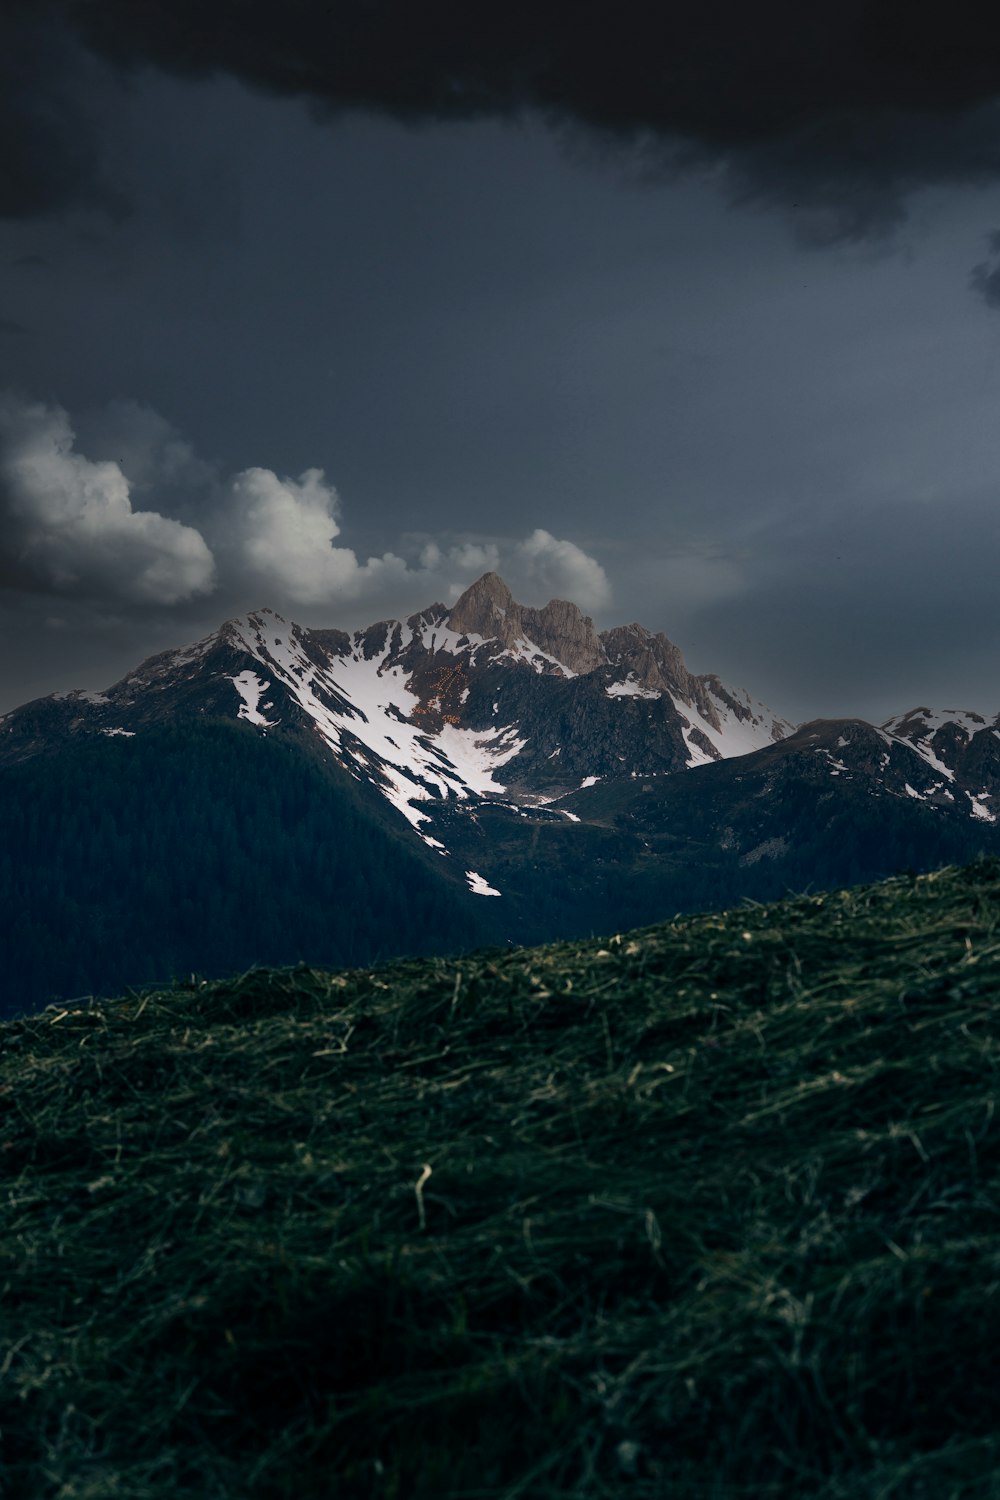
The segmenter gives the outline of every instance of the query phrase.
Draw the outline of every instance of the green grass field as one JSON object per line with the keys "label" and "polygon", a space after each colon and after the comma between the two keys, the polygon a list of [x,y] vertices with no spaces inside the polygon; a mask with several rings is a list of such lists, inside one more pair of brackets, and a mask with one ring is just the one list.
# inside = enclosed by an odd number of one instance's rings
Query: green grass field
{"label": "green grass field", "polygon": [[1000,863],[984,863],[854,890],[692,918],[603,939],[333,974],[298,968],[45,1012],[0,1026],[0,1494],[7,1500],[279,1500],[655,1496],[943,1500],[1000,1495],[1000,1122],[995,1113],[1000,1036]]}

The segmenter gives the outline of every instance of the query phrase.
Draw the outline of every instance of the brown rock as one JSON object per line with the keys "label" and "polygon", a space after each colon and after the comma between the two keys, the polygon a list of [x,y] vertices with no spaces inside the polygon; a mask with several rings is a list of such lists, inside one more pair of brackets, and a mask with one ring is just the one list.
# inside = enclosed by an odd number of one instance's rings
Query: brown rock
{"label": "brown rock", "polygon": [[501,641],[505,648],[510,648],[525,638],[575,673],[585,673],[606,662],[606,656],[590,617],[584,615],[574,603],[556,599],[539,609],[518,605],[501,577],[491,572],[484,575],[465,591],[450,612],[449,627],[460,634],[476,634]]}

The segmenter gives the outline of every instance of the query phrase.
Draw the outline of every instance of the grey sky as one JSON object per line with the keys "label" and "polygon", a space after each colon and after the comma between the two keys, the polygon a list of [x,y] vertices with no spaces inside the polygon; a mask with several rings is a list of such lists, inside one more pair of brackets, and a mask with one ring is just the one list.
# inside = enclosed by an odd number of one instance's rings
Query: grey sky
{"label": "grey sky", "polygon": [[[68,412],[78,456],[121,466],[133,509],[165,518],[156,533],[61,531],[57,548],[39,494],[7,476],[6,547],[0,560],[1,710],[42,691],[107,682],[151,651],[192,638],[235,610],[268,602],[309,624],[355,624],[427,603],[495,562],[532,604],[575,582],[601,625],[636,619],[675,638],[692,666],[749,688],[790,718],[853,713],[879,718],[917,703],[1000,708],[1000,618],[995,580],[1000,550],[1000,317],[988,303],[1000,185],[941,180],[904,195],[908,218],[889,239],[869,236],[817,248],[824,208],[758,187],[753,205],[733,206],[735,174],[708,165],[681,176],[651,169],[663,156],[602,144],[537,117],[402,125],[376,114],[320,118],[302,102],[253,92],[229,78],[177,79],[147,67],[125,80],[91,57],[71,65],[97,129],[112,210],[88,200],[0,220],[0,384],[13,392],[15,428],[28,408]],[[297,550],[268,573],[261,551],[299,490],[270,497],[250,527],[245,473],[260,468],[282,479],[320,468],[339,497],[337,549],[352,549],[358,560],[296,585]],[[136,587],[138,548],[161,546],[183,561],[188,597]],[[196,532],[215,563],[211,582],[187,543]],[[364,571],[367,558],[399,558]]]}

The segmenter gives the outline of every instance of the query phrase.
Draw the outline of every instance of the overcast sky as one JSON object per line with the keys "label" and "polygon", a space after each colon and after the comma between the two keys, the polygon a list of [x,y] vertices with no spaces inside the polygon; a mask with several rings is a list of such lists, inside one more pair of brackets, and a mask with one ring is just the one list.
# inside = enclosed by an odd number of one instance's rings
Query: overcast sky
{"label": "overcast sky", "polygon": [[350,626],[446,600],[492,566],[527,604],[571,596],[603,626],[637,619],[677,641],[694,671],[715,671],[794,719],[855,714],[877,719],[917,704],[1000,709],[1000,83],[958,4],[945,20],[918,4],[901,39],[888,6],[842,4],[803,23],[798,7],[720,5],[714,23],[637,0],[581,8],[590,30],[566,28],[554,6],[408,5],[399,0],[242,7],[236,29],[221,1],[65,0],[10,9],[0,34],[0,711],[49,690],[104,686],[153,651],[194,639],[237,611],[267,603],[305,624]]}

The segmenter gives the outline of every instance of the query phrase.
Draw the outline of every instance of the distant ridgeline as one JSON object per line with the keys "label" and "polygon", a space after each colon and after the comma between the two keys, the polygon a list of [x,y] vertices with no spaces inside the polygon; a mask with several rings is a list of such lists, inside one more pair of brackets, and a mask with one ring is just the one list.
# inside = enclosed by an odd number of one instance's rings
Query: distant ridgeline
{"label": "distant ridgeline", "polygon": [[14,1014],[47,1002],[201,974],[220,976],[261,964],[362,965],[397,954],[429,954],[606,932],[687,912],[865,881],[1000,852],[1000,721],[969,712],[919,709],[877,727],[858,720],[816,721],[796,729],[746,692],[689,672],[675,644],[634,624],[599,633],[575,605],[559,600],[535,610],[517,604],[500,579],[488,573],[456,603],[356,632],[304,629],[267,610],[228,622],[202,642],[152,658],[104,693],[55,694],[0,718],[0,1014]]}

